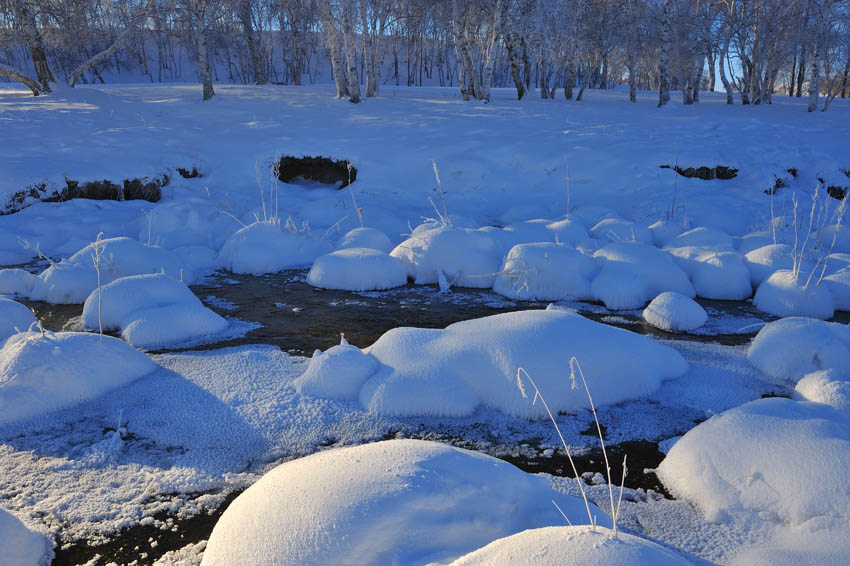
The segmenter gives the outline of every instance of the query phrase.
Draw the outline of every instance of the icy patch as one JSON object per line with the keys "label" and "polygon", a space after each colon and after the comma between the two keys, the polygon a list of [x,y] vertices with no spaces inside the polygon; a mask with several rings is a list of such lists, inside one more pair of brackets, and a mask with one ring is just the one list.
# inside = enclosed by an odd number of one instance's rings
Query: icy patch
{"label": "icy patch", "polygon": [[665,292],[653,299],[643,312],[642,316],[648,323],[657,328],[668,331],[688,331],[702,327],[706,322],[708,318],[706,311],[691,298],[674,292]]}
{"label": "icy patch", "polygon": [[780,270],[775,272],[758,287],[752,303],[759,309],[770,314],[781,317],[801,316],[822,319],[827,319],[832,317],[834,313],[834,304],[832,296],[826,285],[818,284],[815,278],[807,285],[807,275],[803,274],[795,276],[792,270]]}
{"label": "icy patch", "polygon": [[42,566],[48,563],[52,555],[52,544],[43,536],[29,529],[16,517],[0,507],[0,549],[2,549],[2,561],[5,566]]}
{"label": "icy patch", "polygon": [[572,247],[551,243],[533,243],[514,246],[510,251],[494,284],[493,290],[503,296],[521,300],[540,300],[585,299],[590,298],[590,281],[599,269],[594,261]]}
{"label": "icy patch", "polygon": [[20,332],[26,333],[30,328],[37,321],[32,311],[24,305],[9,299],[0,297],[0,346],[9,337]]}
{"label": "icy patch", "polygon": [[407,284],[407,275],[400,261],[384,252],[370,248],[354,247],[335,251],[317,258],[307,276],[307,282],[315,287],[353,291],[363,291],[384,290]]}
{"label": "icy patch", "polygon": [[258,275],[268,273],[274,273],[285,269],[310,265],[319,256],[330,251],[330,243],[317,239],[305,232],[300,232],[291,227],[281,228],[281,224],[274,222],[256,222],[237,231],[223,245],[219,254],[219,260],[222,267],[234,273]]}

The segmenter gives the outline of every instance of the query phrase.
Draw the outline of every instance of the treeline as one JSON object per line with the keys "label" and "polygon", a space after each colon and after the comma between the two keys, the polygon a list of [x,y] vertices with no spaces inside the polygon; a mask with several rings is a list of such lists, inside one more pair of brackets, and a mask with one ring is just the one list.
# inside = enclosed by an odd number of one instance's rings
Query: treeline
{"label": "treeline", "polygon": [[638,88],[659,90],[659,107],[669,101],[671,91],[680,91],[684,104],[698,102],[700,90],[724,90],[728,103],[769,104],[775,92],[809,99],[809,110],[827,109],[834,98],[850,96],[850,0],[112,0],[0,0],[0,76],[26,84],[36,95],[50,91],[52,83],[100,82],[123,72],[155,82],[193,78],[203,82],[204,99],[214,96],[214,82],[305,84],[333,80],[339,96],[355,101],[378,95],[383,84],[456,86],[464,99],[489,100],[492,86],[514,86],[520,99],[532,90],[546,98],[581,100],[586,90],[627,83],[632,101]]}

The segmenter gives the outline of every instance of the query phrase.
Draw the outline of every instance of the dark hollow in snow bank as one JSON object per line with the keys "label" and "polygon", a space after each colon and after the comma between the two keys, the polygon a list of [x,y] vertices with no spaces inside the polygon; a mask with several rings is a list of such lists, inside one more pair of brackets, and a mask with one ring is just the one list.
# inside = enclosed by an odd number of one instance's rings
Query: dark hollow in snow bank
{"label": "dark hollow in snow bank", "polygon": [[673,166],[667,164],[659,166],[662,168],[673,169],[679,174],[687,178],[697,178],[705,180],[712,180],[716,179],[725,180],[731,179],[737,176],[738,169],[721,165],[714,167],[701,166],[696,168],[692,167],[683,168],[677,165]]}
{"label": "dark hollow in snow bank", "polygon": [[194,165],[191,169],[179,167],[176,169],[178,173],[181,177],[189,179],[192,178],[198,178],[203,176],[201,172]]}
{"label": "dark hollow in snow bank", "polygon": [[338,188],[342,189],[356,180],[357,170],[348,161],[338,160],[320,156],[314,157],[306,156],[302,157],[288,156],[283,156],[278,163],[276,171],[279,180],[287,183],[298,182],[299,180],[312,181],[328,185],[336,185],[341,182]]}

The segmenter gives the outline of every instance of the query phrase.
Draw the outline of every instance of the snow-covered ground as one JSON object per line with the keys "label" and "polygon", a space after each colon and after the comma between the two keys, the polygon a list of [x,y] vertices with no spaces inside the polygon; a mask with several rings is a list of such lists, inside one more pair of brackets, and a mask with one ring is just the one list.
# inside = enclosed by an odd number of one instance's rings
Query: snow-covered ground
{"label": "snow-covered ground", "polygon": [[[816,321],[850,305],[850,234],[838,202],[817,184],[850,187],[850,105],[838,99],[827,113],[808,114],[802,101],[777,96],[773,105],[727,107],[722,96],[703,94],[700,104],[656,109],[654,92],[630,104],[623,90],[588,91],[583,102],[515,100],[511,90],[495,90],[493,104],[463,103],[453,89],[385,87],[379,97],[357,105],[335,100],[329,88],[219,86],[214,100],[202,104],[197,85],[81,87],[35,98],[5,84],[0,91],[0,209],[18,192],[39,184],[60,190],[66,179],[85,181],[170,176],[160,203],[75,200],[31,205],[0,219],[0,266],[27,266],[0,272],[0,362],[0,538],[27,536],[29,562],[50,560],[42,548],[45,534],[63,548],[78,542],[103,543],[130,527],[173,528],[173,523],[217,508],[243,489],[208,544],[197,540],[162,557],[162,564],[223,562],[240,555],[231,525],[246,526],[244,544],[270,537],[264,513],[305,512],[286,539],[259,556],[285,563],[296,555],[320,564],[355,555],[370,563],[491,563],[541,548],[560,556],[600,549],[596,561],[765,564],[837,563],[848,554],[850,499],[847,490],[849,332],[845,324]],[[513,300],[561,301],[551,310],[497,315],[437,329],[392,329],[372,345],[345,343],[304,359],[264,344],[151,355],[133,349],[212,342],[244,331],[248,323],[220,317],[202,306],[186,286],[220,270],[257,275],[313,266],[306,279],[315,287],[367,291],[403,285],[406,277],[451,295],[453,287],[491,288]],[[351,446],[392,438],[439,440],[507,458],[557,461],[565,455],[558,435],[527,379],[534,379],[574,455],[586,455],[599,444],[574,356],[582,366],[609,446],[648,440],[668,452],[658,478],[675,500],[644,489],[624,489],[619,525],[631,534],[613,543],[605,529],[564,528],[548,499],[560,499],[571,521],[587,523],[576,480],[555,476],[533,477],[506,464],[438,445],[396,440],[357,449]],[[269,170],[281,155],[325,156],[350,162],[358,171],[351,188],[276,183]],[[43,331],[24,305],[10,300],[81,304],[81,328],[122,332],[121,338]],[[751,327],[752,345],[730,346],[712,342],[712,335],[737,332],[760,319],[694,303],[693,298],[732,301],[765,317],[801,315]],[[640,336],[565,312],[577,307],[604,322],[645,321],[671,334]],[[661,165],[728,167],[739,170],[733,180],[686,178]],[[584,488],[593,504],[611,515],[607,479],[591,474]],[[395,528],[407,520],[428,544],[414,548]],[[272,498],[283,488],[304,490],[302,503]],[[488,484],[467,485],[464,474],[490,475]],[[184,179],[175,169],[195,167],[202,176]],[[239,307],[216,299],[205,302],[221,311]],[[389,302],[398,296],[391,290],[369,292]],[[778,177],[787,185],[770,196]]]}

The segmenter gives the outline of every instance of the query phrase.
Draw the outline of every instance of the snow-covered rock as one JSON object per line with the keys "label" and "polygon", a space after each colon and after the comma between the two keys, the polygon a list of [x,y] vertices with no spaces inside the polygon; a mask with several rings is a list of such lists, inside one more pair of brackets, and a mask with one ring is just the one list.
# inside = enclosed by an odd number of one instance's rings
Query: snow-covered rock
{"label": "snow-covered rock", "polygon": [[795,395],[798,399],[829,405],[850,419],[850,382],[833,369],[826,369],[808,374],[799,381],[795,388]]}
{"label": "snow-covered rock", "polygon": [[555,237],[554,232],[547,227],[551,224],[551,220],[539,219],[509,224],[502,229],[502,241],[508,245],[508,249],[516,245],[526,243],[549,242],[554,242]]}
{"label": "snow-covered rock", "polygon": [[241,224],[232,216],[225,213],[208,200],[197,198],[190,198],[163,202],[152,208],[146,215],[146,222],[143,223],[138,235],[140,241],[170,249],[186,246],[203,246],[218,250],[230,236],[240,228]]}
{"label": "snow-covered rock", "polygon": [[96,397],[107,391],[127,384],[155,370],[157,366],[144,354],[115,338],[87,333],[38,333],[12,335],[0,349],[0,422],[6,422],[40,414]]}
{"label": "snow-covered rock", "polygon": [[328,289],[339,289],[353,291],[383,290],[407,284],[407,275],[401,262],[385,252],[370,248],[347,248],[317,257],[307,276],[307,282],[313,286]]}
{"label": "snow-covered rock", "polygon": [[305,373],[295,380],[294,384],[299,393],[312,396],[330,398],[357,400],[363,383],[376,372],[380,364],[374,357],[366,354],[360,349],[349,344],[343,336],[339,345],[334,346],[323,352],[316,350],[312,357]]}
{"label": "snow-covered rock", "polygon": [[42,566],[48,563],[48,555],[52,545],[44,536],[29,529],[16,517],[0,507],[0,547],[2,554],[2,562],[4,566]]}
{"label": "snow-covered rock", "polygon": [[750,346],[747,356],[750,363],[767,375],[781,381],[790,380],[796,381],[806,374],[821,370],[834,369],[842,375],[850,375],[850,329],[846,325],[799,317],[789,317],[772,322],[764,326],[757,335]]}
{"label": "snow-covered rock", "polygon": [[775,272],[781,270],[791,270],[793,266],[792,247],[786,244],[769,244],[757,248],[747,253],[744,257],[744,261],[750,272],[751,282],[754,287],[758,287],[762,282],[768,278]]}
{"label": "snow-covered rock", "polygon": [[678,377],[687,371],[688,365],[676,351],[647,337],[592,321],[574,313],[557,310],[530,310],[501,314],[452,324],[444,330],[401,327],[390,330],[365,351],[384,365],[363,384],[359,398],[364,408],[379,414],[459,416],[472,414],[481,404],[520,417],[543,417],[545,413],[543,407],[523,397],[517,387],[517,368],[524,368],[537,384],[553,410],[574,411],[589,407],[587,396],[571,388],[570,359],[575,356],[580,363],[597,407],[647,395],[658,389],[663,380]]}
{"label": "snow-covered rock", "polygon": [[768,398],[754,401],[715,416],[687,432],[671,449],[656,473],[670,493],[692,503],[711,521],[721,521],[733,515],[749,511],[758,515],[760,521],[772,521],[795,525],[815,520],[838,521],[846,525],[850,517],[850,421],[829,407],[781,398]]}
{"label": "snow-covered rock", "polygon": [[336,248],[338,250],[352,248],[368,248],[388,253],[393,249],[393,244],[389,237],[383,232],[374,228],[364,227],[358,227],[344,234],[337,243]]}
{"label": "snow-covered rock", "polygon": [[822,319],[832,318],[834,312],[834,304],[832,296],[826,285],[817,283],[816,277],[806,286],[807,277],[804,273],[797,276],[790,270],[778,270],[771,275],[758,287],[753,300],[754,306],[760,310],[781,317],[801,316]]}
{"label": "snow-covered rock", "polygon": [[713,228],[703,227],[698,227],[680,234],[666,243],[664,247],[671,250],[681,248],[701,248],[710,251],[735,251],[734,242],[731,236],[724,232]]}
{"label": "snow-covered rock", "polygon": [[685,566],[692,564],[672,551],[656,543],[620,531],[615,538],[612,530],[602,527],[583,526],[559,526],[531,529],[494,541],[486,546],[454,561],[450,566],[492,566],[496,565],[529,566]]}
{"label": "snow-covered rock", "polygon": [[163,272],[175,278],[182,278],[188,285],[194,281],[194,274],[184,268],[178,256],[166,249],[146,246],[134,239],[123,237],[102,240],[88,245],[74,254],[69,258],[49,267],[39,275],[32,292],[32,298],[58,304],[72,303],[83,303],[90,293],[97,288],[98,278],[93,261],[95,245],[100,248],[101,274],[101,283],[106,284],[119,278],[133,275]]}
{"label": "snow-covered rock", "polygon": [[[551,503],[555,501],[574,524],[586,523],[588,519],[583,500],[555,492],[544,478],[525,473],[496,458],[439,443],[415,440],[392,440],[320,452],[279,465],[233,501],[215,525],[202,561],[202,566],[241,565],[421,564],[444,563],[502,537],[531,528],[563,523],[563,518]],[[591,508],[603,525],[611,522],[596,506]]]}
{"label": "snow-covered rock", "polygon": [[554,237],[548,239],[554,239],[557,243],[576,245],[590,238],[586,226],[577,218],[571,217],[550,223],[545,227],[554,233]]}
{"label": "snow-covered rock", "polygon": [[653,241],[657,247],[662,247],[682,233],[687,229],[680,221],[669,219],[666,219],[657,221],[648,227],[653,237]]}
{"label": "snow-covered rock", "polygon": [[843,268],[833,273],[824,277],[821,284],[825,286],[832,296],[835,310],[844,311],[850,311],[850,269]]}
{"label": "snow-covered rock", "polygon": [[153,350],[181,344],[222,333],[228,326],[228,322],[215,312],[205,307],[189,303],[174,304],[135,311],[123,322],[121,334],[122,338],[133,346],[148,350]]}
{"label": "snow-covered rock", "polygon": [[172,251],[180,260],[185,269],[199,277],[210,274],[219,269],[218,252],[209,247],[196,245],[176,247]]}
{"label": "snow-covered rock", "polygon": [[850,253],[850,228],[846,224],[834,224],[824,227],[819,234],[819,240],[832,249],[832,251],[842,253]]}
{"label": "snow-covered rock", "polygon": [[19,332],[26,332],[37,321],[33,313],[29,308],[22,304],[12,300],[0,297],[0,345],[7,338]]}
{"label": "snow-covered rock", "polygon": [[735,249],[733,240],[726,232],[706,227],[699,227],[679,235],[668,242],[664,247],[675,259],[684,272],[690,277],[697,295],[701,297],[713,299],[740,300],[749,297],[752,293],[750,278],[750,272]]}
{"label": "snow-covered rock", "polygon": [[401,260],[408,276],[414,279],[417,284],[431,284],[438,283],[441,272],[452,285],[463,287],[488,288],[492,287],[501,263],[502,255],[501,249],[489,234],[476,230],[441,226],[415,235],[398,245],[390,255]]}
{"label": "snow-covered rock", "polygon": [[493,289],[496,293],[516,299],[554,301],[568,298],[577,299],[590,299],[590,281],[599,269],[596,263],[590,258],[570,246],[551,243],[532,243],[514,246],[510,251],[495,281]]}
{"label": "snow-covered rock", "polygon": [[591,288],[594,297],[612,309],[633,309],[642,307],[650,300],[662,292],[673,291],[691,297],[695,297],[695,292],[689,279],[669,254],[655,247],[632,243],[621,242],[609,244],[596,252],[593,256],[601,263],[601,270],[592,281]]}
{"label": "snow-covered rock", "polygon": [[291,268],[302,267],[312,264],[318,256],[330,251],[330,245],[327,241],[318,239],[303,231],[297,231],[291,227],[282,227],[278,222],[256,222],[238,230],[224,244],[219,253],[220,265],[231,272],[245,274],[259,274],[272,273]]}
{"label": "snow-covered rock", "polygon": [[697,303],[693,299],[675,292],[666,292],[656,296],[644,310],[642,314],[644,319],[651,325],[662,330],[673,331],[687,331],[696,329],[704,325],[708,317],[706,311]]}
{"label": "snow-covered rock", "polygon": [[22,269],[0,269],[0,295],[16,295],[24,297],[30,296],[37,279],[36,276]]}
{"label": "snow-covered rock", "polygon": [[639,244],[654,245],[654,240],[651,232],[647,227],[628,220],[617,218],[605,218],[594,225],[589,231],[589,235],[593,238],[602,240],[606,242],[634,242]]}
{"label": "snow-covered rock", "polygon": [[571,212],[570,217],[575,218],[582,222],[586,226],[594,226],[604,219],[618,217],[617,213],[613,209],[606,206],[592,205],[583,205],[576,208]]}

